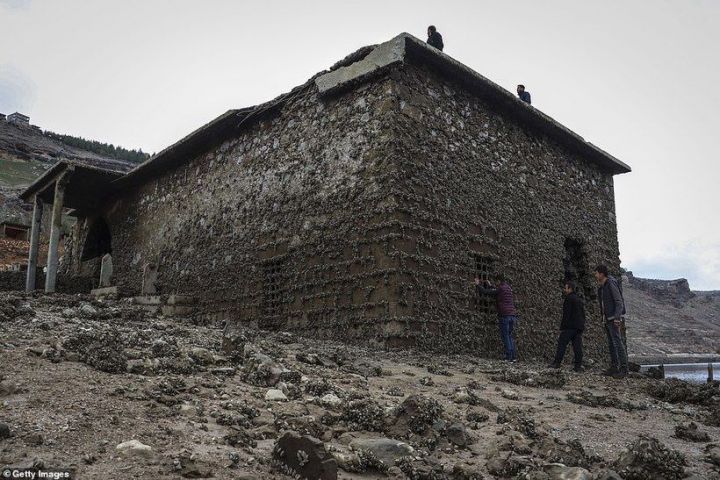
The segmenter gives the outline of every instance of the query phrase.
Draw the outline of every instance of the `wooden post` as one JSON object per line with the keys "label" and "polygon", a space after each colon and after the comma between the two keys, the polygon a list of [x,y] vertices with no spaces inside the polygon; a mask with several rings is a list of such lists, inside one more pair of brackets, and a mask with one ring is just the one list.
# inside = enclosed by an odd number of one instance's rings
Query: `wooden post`
{"label": "wooden post", "polygon": [[40,197],[36,194],[33,201],[34,205],[32,220],[31,231],[29,255],[28,260],[26,280],[26,292],[31,292],[35,291],[36,279],[37,262],[41,230],[43,207],[43,203]]}
{"label": "wooden post", "polygon": [[52,213],[50,237],[45,284],[45,293],[55,293],[57,272],[59,256],[58,250],[60,237],[62,226],[62,214],[66,185],[69,179],[70,171],[65,171],[56,180],[53,204]]}

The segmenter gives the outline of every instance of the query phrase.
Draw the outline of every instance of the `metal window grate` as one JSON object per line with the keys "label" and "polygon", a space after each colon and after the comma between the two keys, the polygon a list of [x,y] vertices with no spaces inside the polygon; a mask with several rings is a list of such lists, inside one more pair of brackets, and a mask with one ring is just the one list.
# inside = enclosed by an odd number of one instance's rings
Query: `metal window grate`
{"label": "metal window grate", "polygon": [[262,309],[264,316],[270,317],[274,317],[283,313],[285,304],[285,292],[283,268],[283,258],[273,259],[266,262],[263,266],[263,294]]}
{"label": "metal window grate", "polygon": [[[496,263],[495,258],[488,256],[475,253],[470,254],[474,271],[474,276],[478,277],[482,282],[491,280],[494,274],[495,264]],[[476,299],[476,308],[478,312],[484,315],[493,315],[495,312],[494,298],[487,296],[481,296]]]}

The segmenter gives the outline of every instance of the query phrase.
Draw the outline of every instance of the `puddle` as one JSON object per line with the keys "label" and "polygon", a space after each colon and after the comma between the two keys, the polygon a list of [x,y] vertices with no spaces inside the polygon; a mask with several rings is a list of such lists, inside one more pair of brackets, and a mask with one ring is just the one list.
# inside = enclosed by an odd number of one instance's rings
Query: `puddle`
{"label": "puddle", "polygon": [[[688,363],[684,364],[664,364],[665,378],[674,378],[694,383],[707,383],[709,376],[709,363]],[[712,363],[713,369],[713,376],[715,380],[720,380],[720,363]],[[661,366],[656,364],[654,365],[642,365],[640,371],[645,373],[648,369]]]}

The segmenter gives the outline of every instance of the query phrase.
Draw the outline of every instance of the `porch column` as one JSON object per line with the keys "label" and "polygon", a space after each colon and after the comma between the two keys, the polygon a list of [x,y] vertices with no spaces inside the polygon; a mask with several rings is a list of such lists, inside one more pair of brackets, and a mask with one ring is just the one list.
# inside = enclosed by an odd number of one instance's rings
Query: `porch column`
{"label": "porch column", "polygon": [[31,228],[30,244],[26,280],[26,292],[30,292],[35,291],[37,262],[41,229],[43,208],[43,203],[40,197],[36,194],[33,201],[34,205]]}
{"label": "porch column", "polygon": [[58,264],[58,250],[60,237],[62,226],[62,214],[66,185],[69,179],[70,171],[65,171],[56,179],[52,212],[51,227],[47,263],[47,269],[45,283],[45,293],[54,293],[56,286],[56,280]]}

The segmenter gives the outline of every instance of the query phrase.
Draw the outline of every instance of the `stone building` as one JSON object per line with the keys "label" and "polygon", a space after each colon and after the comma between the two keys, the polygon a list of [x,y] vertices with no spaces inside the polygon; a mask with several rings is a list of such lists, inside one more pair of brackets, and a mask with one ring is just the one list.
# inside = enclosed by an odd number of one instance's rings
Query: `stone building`
{"label": "stone building", "polygon": [[24,125],[29,126],[29,116],[27,116],[18,112],[16,112],[9,115],[8,115],[6,120],[11,123],[13,123],[17,125]]}
{"label": "stone building", "polygon": [[[98,275],[98,258],[111,251],[115,283],[126,296],[142,294],[144,272],[151,270],[158,293],[195,296],[198,315],[228,321],[230,325],[292,330],[313,336],[453,352],[469,350],[492,356],[500,350],[493,303],[474,299],[473,277],[502,272],[511,279],[522,319],[518,337],[521,356],[543,356],[552,350],[562,304],[560,288],[565,277],[577,278],[589,300],[595,295],[590,266],[603,261],[614,271],[620,270],[612,175],[629,172],[629,167],[474,71],[406,33],[382,44],[359,50],[302,85],[266,104],[225,113],[126,174],[100,173],[65,163],[30,187],[23,196],[29,200],[45,192],[38,204],[58,202],[74,209],[78,221],[62,261],[60,276]],[[587,337],[589,354],[597,353],[604,339],[598,323],[591,320]],[[596,307],[589,301],[590,319]]]}

